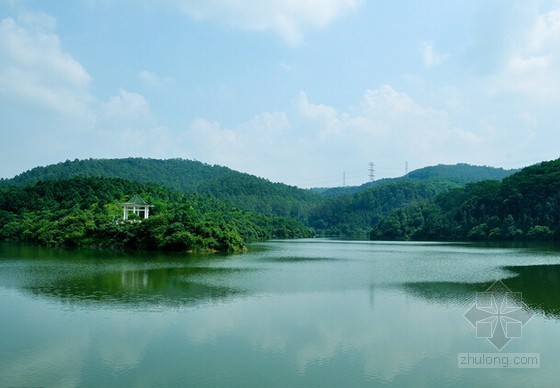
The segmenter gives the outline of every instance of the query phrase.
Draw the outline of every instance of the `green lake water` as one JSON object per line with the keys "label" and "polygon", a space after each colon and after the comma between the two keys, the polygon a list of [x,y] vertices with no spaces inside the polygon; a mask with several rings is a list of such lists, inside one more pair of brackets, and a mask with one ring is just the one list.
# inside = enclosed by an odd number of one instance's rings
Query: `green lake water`
{"label": "green lake water", "polygon": [[[484,246],[468,244],[357,242],[315,239],[290,241],[276,241],[252,245],[245,255],[187,255],[50,249],[0,243],[0,387],[21,386],[70,387],[174,387],[178,386],[275,387],[476,386],[553,386],[560,378],[560,250],[553,246]],[[510,329],[521,328],[500,350],[464,316],[498,279],[514,294],[523,300],[522,308],[529,320]],[[539,355],[539,367],[459,368],[461,354],[501,356]]]}

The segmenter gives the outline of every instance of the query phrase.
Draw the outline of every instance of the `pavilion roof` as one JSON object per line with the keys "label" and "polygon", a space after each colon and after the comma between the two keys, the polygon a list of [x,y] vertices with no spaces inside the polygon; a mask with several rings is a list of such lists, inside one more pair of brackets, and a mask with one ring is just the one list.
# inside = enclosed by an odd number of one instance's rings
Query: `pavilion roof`
{"label": "pavilion roof", "polygon": [[151,206],[137,194],[135,194],[130,200],[120,205],[134,205],[147,206]]}

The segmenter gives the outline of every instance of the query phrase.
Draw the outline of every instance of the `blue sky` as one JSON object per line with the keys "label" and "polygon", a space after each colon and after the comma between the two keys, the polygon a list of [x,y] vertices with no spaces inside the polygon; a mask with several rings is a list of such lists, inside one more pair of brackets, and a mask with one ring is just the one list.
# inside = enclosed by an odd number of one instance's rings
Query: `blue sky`
{"label": "blue sky", "polygon": [[9,178],[33,167],[78,158],[109,158],[133,156],[194,159],[210,164],[218,164],[276,181],[306,187],[342,185],[344,172],[348,186],[368,181],[368,162],[374,162],[376,178],[404,175],[406,162],[409,169],[442,163],[466,163],[513,168],[559,157],[560,133],[560,1],[471,0],[467,1],[267,0],[120,0],[48,1],[0,0],[0,177]]}

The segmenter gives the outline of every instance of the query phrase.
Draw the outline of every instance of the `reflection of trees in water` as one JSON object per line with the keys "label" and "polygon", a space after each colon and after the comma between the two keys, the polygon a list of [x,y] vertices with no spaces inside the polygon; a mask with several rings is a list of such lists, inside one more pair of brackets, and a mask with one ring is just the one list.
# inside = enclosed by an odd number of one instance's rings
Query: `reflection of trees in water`
{"label": "reflection of trees in water", "polygon": [[432,302],[434,302],[445,305],[458,305],[456,304],[467,306],[471,304],[476,293],[484,291],[492,284],[490,283],[479,283],[475,284],[448,282],[423,282],[421,283],[408,283],[403,285],[403,287],[408,294]]}
{"label": "reflection of trees in water", "polygon": [[158,307],[170,307],[184,305],[192,305],[227,299],[231,297],[242,293],[242,290],[227,287],[208,284],[208,280],[218,277],[227,276],[238,270],[224,268],[186,268],[133,269],[129,268],[111,272],[102,272],[84,273],[80,276],[72,275],[62,276],[25,287],[29,291],[38,296],[53,298],[74,304],[93,303],[105,304],[109,307],[151,306]]}
{"label": "reflection of trees in water", "polygon": [[[560,265],[541,265],[533,266],[504,267],[518,276],[501,280],[513,292],[521,292],[523,301],[533,312],[553,318],[560,319]],[[467,306],[472,304],[477,292],[482,292],[488,289],[493,282],[471,284],[446,282],[427,282],[423,283],[410,283],[403,285],[406,292],[413,296],[430,301],[446,305],[457,304]]]}
{"label": "reflection of trees in water", "polygon": [[220,263],[229,257],[219,254],[206,255],[200,254],[185,254],[154,252],[136,252],[101,250],[47,248],[30,244],[0,243],[0,260],[12,260],[16,258],[21,263],[24,273],[3,274],[15,288],[43,297],[54,299],[77,306],[81,304],[99,304],[105,307],[170,307],[184,305],[194,305],[227,299],[245,292],[240,289],[220,285],[219,279],[234,275],[241,270],[221,267]]}
{"label": "reflection of trees in water", "polygon": [[503,282],[513,291],[522,292],[523,300],[530,308],[549,317],[556,318],[560,318],[560,265],[543,265],[539,266],[507,267],[510,271],[520,274]]}

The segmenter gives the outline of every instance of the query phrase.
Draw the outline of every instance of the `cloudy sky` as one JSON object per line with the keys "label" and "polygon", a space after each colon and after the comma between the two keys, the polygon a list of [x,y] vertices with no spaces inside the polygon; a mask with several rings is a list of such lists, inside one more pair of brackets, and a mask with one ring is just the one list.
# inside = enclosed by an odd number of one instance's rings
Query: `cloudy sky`
{"label": "cloudy sky", "polygon": [[409,170],[439,163],[466,163],[513,168],[559,157],[560,146],[560,1],[535,0],[399,0],[385,1],[363,0],[54,0],[48,1],[0,0],[0,177],[8,178],[34,167],[77,158],[109,158],[133,156],[196,159],[302,187],[342,185],[344,173],[348,186],[368,181],[368,163],[374,162],[376,178],[404,175],[406,163]]}

